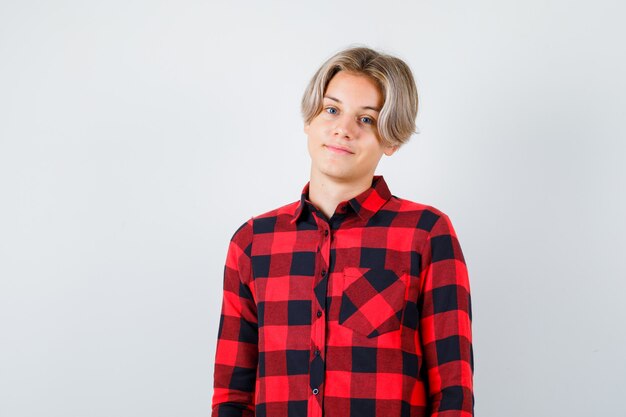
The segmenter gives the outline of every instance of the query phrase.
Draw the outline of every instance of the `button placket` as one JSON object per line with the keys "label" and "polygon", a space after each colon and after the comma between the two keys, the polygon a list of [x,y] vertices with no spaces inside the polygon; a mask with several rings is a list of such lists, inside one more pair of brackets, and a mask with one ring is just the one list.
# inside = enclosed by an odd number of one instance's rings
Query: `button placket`
{"label": "button placket", "polygon": [[314,316],[318,318],[313,321],[312,332],[312,348],[311,353],[312,357],[309,369],[309,382],[313,400],[316,405],[322,395],[320,391],[324,381],[325,364],[322,355],[322,351],[325,347],[326,324],[324,311],[326,307],[325,302],[326,298],[322,293],[327,292],[327,284],[330,274],[329,268],[330,262],[331,231],[327,228],[329,225],[323,224],[318,236],[319,241],[316,248],[317,252],[316,254],[317,270],[314,299],[317,300]]}

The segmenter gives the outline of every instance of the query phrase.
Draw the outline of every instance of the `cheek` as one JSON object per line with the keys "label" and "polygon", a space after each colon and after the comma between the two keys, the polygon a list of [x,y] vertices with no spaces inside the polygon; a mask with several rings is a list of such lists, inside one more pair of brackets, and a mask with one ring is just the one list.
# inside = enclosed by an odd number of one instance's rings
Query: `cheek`
{"label": "cheek", "polygon": [[310,136],[309,137],[307,140],[307,150],[309,154],[309,156],[313,157],[316,147],[314,141],[315,140],[312,140]]}
{"label": "cheek", "polygon": [[310,141],[320,144],[327,133],[327,129],[324,124],[317,121],[309,127],[308,132],[308,136]]}
{"label": "cheek", "polygon": [[380,159],[382,156],[382,151],[378,148],[371,148],[367,153],[367,159],[372,163],[377,163]]}

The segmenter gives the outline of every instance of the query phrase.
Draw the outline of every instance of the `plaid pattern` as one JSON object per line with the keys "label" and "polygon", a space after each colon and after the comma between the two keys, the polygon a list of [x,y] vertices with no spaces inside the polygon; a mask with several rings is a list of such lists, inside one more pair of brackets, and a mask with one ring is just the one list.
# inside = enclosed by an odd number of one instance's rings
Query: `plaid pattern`
{"label": "plaid pattern", "polygon": [[224,290],[216,354],[212,411],[214,417],[246,416],[269,417],[295,416],[320,417],[414,417],[421,416],[470,417],[474,410],[470,288],[466,264],[455,232],[447,215],[433,207],[398,198],[391,194],[382,176],[374,176],[371,188],[338,206],[329,220],[308,199],[308,182],[304,187],[300,200],[250,219],[235,232],[230,242],[224,272]]}

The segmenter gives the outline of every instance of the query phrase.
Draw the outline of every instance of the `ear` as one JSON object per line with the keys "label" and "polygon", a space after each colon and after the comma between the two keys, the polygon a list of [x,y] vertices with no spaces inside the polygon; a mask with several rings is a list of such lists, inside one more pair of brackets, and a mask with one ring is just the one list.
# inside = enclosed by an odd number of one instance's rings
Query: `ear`
{"label": "ear", "polygon": [[305,123],[304,126],[303,130],[305,134],[308,134],[308,130],[310,125],[309,123]]}
{"label": "ear", "polygon": [[388,146],[384,146],[383,151],[386,156],[390,156],[396,152],[399,148],[399,145],[386,145]]}

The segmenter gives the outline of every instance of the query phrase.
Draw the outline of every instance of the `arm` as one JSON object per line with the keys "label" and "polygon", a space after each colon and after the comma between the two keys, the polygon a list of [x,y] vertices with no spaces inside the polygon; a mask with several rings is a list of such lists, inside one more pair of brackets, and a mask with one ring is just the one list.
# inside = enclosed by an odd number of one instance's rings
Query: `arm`
{"label": "arm", "polygon": [[249,253],[252,236],[252,220],[249,220],[236,231],[230,241],[224,269],[223,296],[215,360],[212,407],[212,417],[251,417],[255,415],[254,398],[258,352],[258,326],[256,305],[254,301],[250,252]]}
{"label": "arm", "polygon": [[441,213],[441,217],[435,223],[422,251],[422,268],[420,274],[421,293],[419,306],[420,310],[420,334],[423,347],[424,363],[427,374],[431,417],[473,417],[474,402],[473,389],[473,358],[471,324],[471,305],[469,281],[466,264],[454,229],[447,215]]}

